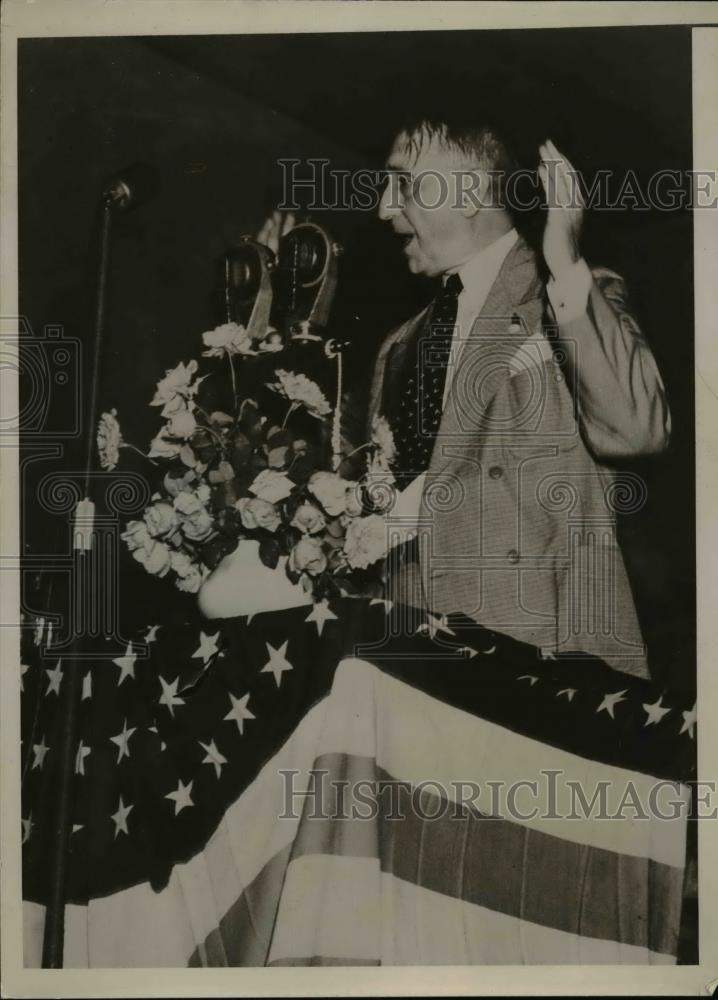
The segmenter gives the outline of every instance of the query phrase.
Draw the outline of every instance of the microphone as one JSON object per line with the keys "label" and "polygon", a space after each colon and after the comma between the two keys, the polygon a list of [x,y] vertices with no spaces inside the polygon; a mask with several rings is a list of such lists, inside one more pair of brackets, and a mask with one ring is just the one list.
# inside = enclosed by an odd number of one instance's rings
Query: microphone
{"label": "microphone", "polygon": [[159,187],[159,176],[156,168],[149,164],[137,163],[126,167],[108,181],[104,187],[102,195],[105,205],[120,211],[128,211],[142,203],[149,200],[157,194]]}

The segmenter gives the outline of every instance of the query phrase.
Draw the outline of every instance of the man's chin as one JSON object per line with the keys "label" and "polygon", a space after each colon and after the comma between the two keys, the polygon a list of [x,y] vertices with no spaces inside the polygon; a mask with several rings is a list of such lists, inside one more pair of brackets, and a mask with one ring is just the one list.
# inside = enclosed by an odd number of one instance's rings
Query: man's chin
{"label": "man's chin", "polygon": [[441,272],[434,267],[427,261],[409,256],[407,259],[407,265],[411,273],[415,275],[419,275],[425,277],[437,277]]}

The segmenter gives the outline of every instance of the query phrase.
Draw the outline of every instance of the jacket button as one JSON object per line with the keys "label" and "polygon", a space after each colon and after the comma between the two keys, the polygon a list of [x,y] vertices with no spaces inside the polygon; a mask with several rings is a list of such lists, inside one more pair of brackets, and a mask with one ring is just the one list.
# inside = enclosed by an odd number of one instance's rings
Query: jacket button
{"label": "jacket button", "polygon": [[516,549],[512,549],[508,551],[506,558],[510,564],[517,564],[520,560],[520,554]]}
{"label": "jacket button", "polygon": [[502,467],[496,465],[489,468],[489,475],[491,479],[496,480],[500,479],[503,475],[503,471]]}

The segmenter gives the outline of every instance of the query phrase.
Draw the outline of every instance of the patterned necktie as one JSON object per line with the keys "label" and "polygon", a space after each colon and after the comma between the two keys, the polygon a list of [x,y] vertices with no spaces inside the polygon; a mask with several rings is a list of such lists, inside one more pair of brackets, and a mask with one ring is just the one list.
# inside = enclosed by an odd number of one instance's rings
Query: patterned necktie
{"label": "patterned necktie", "polygon": [[418,475],[428,468],[443,409],[443,398],[453,333],[456,322],[458,297],[464,285],[457,273],[448,277],[441,293],[434,302],[427,327],[420,334],[414,346],[407,354],[407,368],[396,404],[392,426],[396,451],[395,469],[397,473],[397,485],[402,489]]}

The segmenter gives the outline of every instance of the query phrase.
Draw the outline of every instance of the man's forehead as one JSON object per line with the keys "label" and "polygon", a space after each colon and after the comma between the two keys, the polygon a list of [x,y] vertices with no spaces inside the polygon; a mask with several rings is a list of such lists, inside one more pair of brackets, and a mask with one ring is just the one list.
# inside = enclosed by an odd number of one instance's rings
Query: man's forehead
{"label": "man's forehead", "polygon": [[412,171],[419,169],[432,169],[440,171],[461,165],[467,159],[460,152],[447,145],[438,135],[429,135],[424,132],[414,133],[400,132],[396,137],[386,162],[386,167],[393,170]]}

